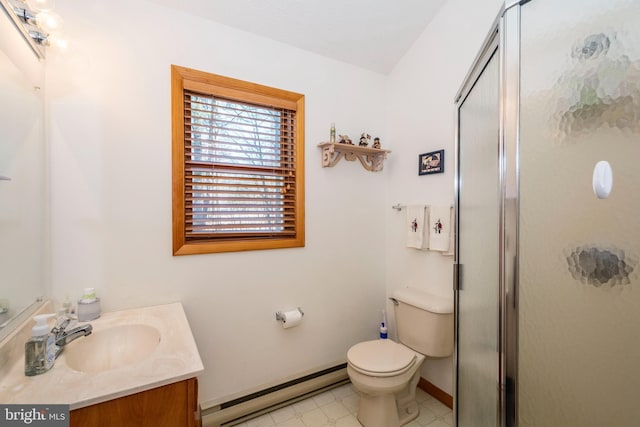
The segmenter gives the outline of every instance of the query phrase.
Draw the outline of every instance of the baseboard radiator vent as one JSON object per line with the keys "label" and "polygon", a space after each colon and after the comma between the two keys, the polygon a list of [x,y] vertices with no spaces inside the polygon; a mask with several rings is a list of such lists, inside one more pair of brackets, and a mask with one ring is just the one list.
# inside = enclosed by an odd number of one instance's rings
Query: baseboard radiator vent
{"label": "baseboard radiator vent", "polygon": [[350,382],[346,370],[346,363],[335,366],[288,381],[278,385],[237,398],[228,401],[208,408],[202,408],[202,427],[227,427],[239,424],[268,412]]}

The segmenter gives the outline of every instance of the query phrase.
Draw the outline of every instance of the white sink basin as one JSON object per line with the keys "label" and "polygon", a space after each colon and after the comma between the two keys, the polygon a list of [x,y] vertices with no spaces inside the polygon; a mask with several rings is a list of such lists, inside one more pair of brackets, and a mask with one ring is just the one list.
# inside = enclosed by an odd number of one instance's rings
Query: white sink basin
{"label": "white sink basin", "polygon": [[95,373],[130,365],[140,361],[149,356],[156,348],[160,341],[160,333],[155,327],[141,324],[114,326],[94,332],[88,336],[79,338],[66,346],[63,352],[67,366],[72,369],[80,372]]}

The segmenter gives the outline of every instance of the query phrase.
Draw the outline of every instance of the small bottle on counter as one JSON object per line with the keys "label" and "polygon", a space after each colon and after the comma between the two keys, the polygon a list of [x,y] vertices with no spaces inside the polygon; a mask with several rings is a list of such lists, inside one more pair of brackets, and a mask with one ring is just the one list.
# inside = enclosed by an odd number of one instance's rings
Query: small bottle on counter
{"label": "small bottle on counter", "polygon": [[96,297],[94,288],[85,288],[82,299],[79,300],[77,304],[77,317],[78,321],[90,321],[98,318],[101,314],[100,299]]}
{"label": "small bottle on counter", "polygon": [[55,338],[51,332],[46,320],[56,315],[54,314],[42,314],[34,316],[33,320],[37,323],[32,329],[32,336],[25,344],[25,375],[32,376],[44,373],[51,369],[55,362],[56,349]]}
{"label": "small bottle on counter", "polygon": [[61,308],[64,310],[64,314],[69,317],[74,317],[75,315],[75,309],[67,294]]}
{"label": "small bottle on counter", "polygon": [[331,124],[330,133],[330,141],[331,143],[335,143],[336,141],[336,134],[335,123],[333,123]]}

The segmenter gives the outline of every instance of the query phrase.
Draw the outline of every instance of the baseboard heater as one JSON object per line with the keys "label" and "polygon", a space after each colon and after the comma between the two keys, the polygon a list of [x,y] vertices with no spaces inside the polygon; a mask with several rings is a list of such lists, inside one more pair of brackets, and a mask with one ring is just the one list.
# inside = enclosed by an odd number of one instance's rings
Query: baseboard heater
{"label": "baseboard heater", "polygon": [[346,362],[338,365],[325,369],[255,392],[228,401],[208,408],[202,408],[202,427],[223,427],[232,426],[294,402],[322,392],[329,389],[349,382],[346,370]]}

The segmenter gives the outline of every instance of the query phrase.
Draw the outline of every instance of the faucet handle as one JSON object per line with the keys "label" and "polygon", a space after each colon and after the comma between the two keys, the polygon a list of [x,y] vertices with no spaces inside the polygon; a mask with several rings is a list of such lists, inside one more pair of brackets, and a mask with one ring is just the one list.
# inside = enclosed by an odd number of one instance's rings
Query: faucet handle
{"label": "faucet handle", "polygon": [[63,314],[58,317],[54,326],[51,330],[51,332],[55,335],[60,333],[64,331],[69,325],[72,319],[68,316],[64,314]]}

